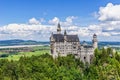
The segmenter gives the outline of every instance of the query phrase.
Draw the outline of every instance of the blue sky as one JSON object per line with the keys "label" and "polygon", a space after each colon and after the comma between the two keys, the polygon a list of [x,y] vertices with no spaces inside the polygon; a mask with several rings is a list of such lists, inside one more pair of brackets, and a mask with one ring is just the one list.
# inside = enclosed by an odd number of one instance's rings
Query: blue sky
{"label": "blue sky", "polygon": [[[100,26],[103,24],[107,26],[111,23],[106,22],[109,18],[111,21],[111,16],[106,19],[101,19],[103,16],[104,12],[100,11],[100,7],[107,7],[107,4],[111,3],[114,5],[112,6],[118,5],[120,4],[120,0],[0,0],[0,27],[1,33],[0,31],[1,36],[0,37],[4,39],[14,39],[19,38],[13,35],[15,34],[12,34],[13,30],[12,32],[6,32],[5,27],[3,31],[3,27],[11,25],[14,26],[14,24],[21,25],[23,25],[22,24],[26,26],[26,25],[30,26],[29,22],[31,18],[33,22],[36,21],[40,22],[40,24],[34,24],[35,25],[40,27],[43,26],[47,25],[49,27],[57,24],[49,24],[54,22],[49,22],[55,19],[56,16],[57,20],[57,21],[61,22],[63,26],[64,29],[66,29],[66,27],[65,23],[67,22],[66,20],[68,17],[72,19],[72,21],[69,26],[77,26],[78,28],[81,27],[85,27],[89,29],[89,26],[93,26],[93,25],[102,27],[103,30],[103,26]],[[106,38],[106,40],[112,39],[111,38],[113,35],[119,42],[120,38],[118,38],[120,34],[114,36],[112,33],[110,33],[110,34],[111,36],[108,36]],[[31,38],[26,38],[27,39],[39,40],[38,39],[33,37]],[[110,22],[116,21],[116,18],[117,17],[112,17],[113,20]],[[86,40],[86,36],[79,36]],[[104,40],[101,38],[106,36],[100,36],[99,39],[102,40]],[[42,37],[39,37],[43,40],[44,40],[48,41]],[[5,38],[6,34],[8,37],[9,38]],[[22,38],[22,37],[19,39],[25,39],[24,37]],[[38,31],[41,33],[42,30]],[[92,35],[91,32],[88,34]],[[39,33],[34,33],[34,35]],[[106,35],[110,35],[106,33],[105,33]],[[118,26],[116,23],[115,29],[117,25]],[[17,30],[16,33],[19,33]],[[70,33],[73,33],[71,32],[67,31]],[[51,30],[49,33],[52,32]],[[116,33],[113,34],[117,34],[117,31]],[[12,26],[11,29],[13,29]],[[67,28],[68,30],[70,29],[68,28]],[[46,36],[48,34],[47,32]],[[97,34],[100,35],[100,33]],[[113,19],[114,18],[115,18],[115,20]],[[16,26],[15,28],[17,29]],[[97,31],[93,32],[94,33]],[[10,34],[12,35],[11,37]],[[49,39],[49,34],[48,37]],[[119,16],[118,14],[117,16]],[[118,19],[117,21],[119,21]],[[113,26],[112,24],[111,26]],[[7,27],[6,29],[8,29]],[[7,35],[8,33],[9,35]],[[99,13],[100,12],[102,13]],[[96,16],[98,17],[95,17]],[[75,18],[72,18],[73,17]],[[40,20],[42,21],[39,21]],[[33,26],[33,23],[32,25]],[[65,25],[65,28],[64,27]],[[33,28],[34,30],[34,27]],[[54,30],[53,31],[54,33]]]}
{"label": "blue sky", "polygon": [[[91,20],[94,20],[92,16],[91,15],[93,12],[98,11],[99,7],[101,6],[105,6],[107,3],[112,2],[113,4],[117,4],[120,3],[120,1],[118,0],[88,0],[90,1],[86,0],[68,0],[70,1],[66,0],[1,0],[0,3],[0,8],[1,12],[0,19],[0,25],[3,25],[11,23],[24,23],[28,21],[28,19],[32,18],[33,17],[38,18],[38,19],[42,17],[46,19],[51,19],[56,16],[59,17],[59,18],[64,20],[65,17],[70,16],[79,16],[83,21],[79,21],[83,23],[84,19],[84,17],[86,21],[87,18],[93,19]],[[88,24],[90,22],[88,21],[87,21]],[[85,21],[84,24],[85,23],[86,23]]]}

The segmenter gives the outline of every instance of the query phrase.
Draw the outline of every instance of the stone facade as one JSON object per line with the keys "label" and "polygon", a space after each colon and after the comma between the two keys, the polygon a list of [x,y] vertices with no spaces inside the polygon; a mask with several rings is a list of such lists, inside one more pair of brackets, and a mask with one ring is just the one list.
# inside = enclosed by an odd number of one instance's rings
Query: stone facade
{"label": "stone facade", "polygon": [[51,56],[52,54],[53,58],[57,58],[59,56],[57,55],[62,56],[68,56],[66,55],[71,54],[75,55],[76,58],[78,58],[85,63],[87,63],[85,62],[91,63],[91,61],[94,55],[93,52],[94,54],[94,49],[98,47],[97,44],[98,46],[97,42],[98,43],[97,39],[97,35],[95,33],[93,36],[93,41],[92,39],[93,45],[88,45],[84,40],[83,44],[81,44],[79,39],[78,36],[79,35],[68,35],[65,29],[64,34],[61,33],[61,29],[60,24],[58,24],[57,29],[57,34],[53,34],[53,32],[50,37],[50,42],[51,52]]}

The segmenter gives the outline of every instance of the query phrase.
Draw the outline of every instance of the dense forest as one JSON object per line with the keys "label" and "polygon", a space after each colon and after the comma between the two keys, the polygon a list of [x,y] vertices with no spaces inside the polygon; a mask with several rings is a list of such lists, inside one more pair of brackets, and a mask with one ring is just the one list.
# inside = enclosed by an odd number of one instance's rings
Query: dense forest
{"label": "dense forest", "polygon": [[25,56],[20,58],[19,61],[10,61],[6,59],[1,59],[0,62],[0,80],[120,80],[120,55],[116,52],[114,53],[111,48],[105,49],[104,48],[100,50],[96,49],[94,53],[95,55],[95,56],[91,64],[89,65],[88,63],[84,64],[78,59],[74,59],[76,58],[72,55],[68,55],[67,57],[59,57],[55,59],[53,59],[51,55],[47,54],[48,53],[38,56],[27,57]]}

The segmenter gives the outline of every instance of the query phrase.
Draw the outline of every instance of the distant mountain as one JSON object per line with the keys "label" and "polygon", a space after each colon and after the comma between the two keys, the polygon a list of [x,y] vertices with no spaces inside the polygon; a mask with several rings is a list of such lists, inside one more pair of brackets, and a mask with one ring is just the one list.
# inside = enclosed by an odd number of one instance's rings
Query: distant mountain
{"label": "distant mountain", "polygon": [[[111,45],[109,46],[116,45],[120,45],[120,42],[111,42],[107,41],[109,42],[105,41],[99,41],[98,44],[100,46],[107,46]],[[85,42],[91,45],[92,43],[93,42],[87,41]],[[83,43],[82,41],[81,43]]]}
{"label": "distant mountain", "polygon": [[0,41],[0,46],[6,46],[19,45],[33,45],[42,44],[46,44],[46,45],[50,43],[48,42],[42,42],[30,40],[20,40],[16,39],[14,40],[4,40]]}
{"label": "distant mountain", "polygon": [[[4,40],[0,41],[0,46],[6,46],[19,45],[35,45],[39,44],[48,45],[51,43],[47,42],[43,42],[31,40],[22,40],[17,39],[13,40]],[[108,46],[120,46],[120,42],[102,42],[104,41],[98,43],[99,47]],[[88,41],[86,42],[91,45],[93,43]],[[81,43],[82,43],[82,42],[81,41]]]}
{"label": "distant mountain", "polygon": [[[104,47],[111,47],[115,49],[120,49],[120,42],[109,42],[103,41],[99,41],[98,44],[98,48],[100,49]],[[92,45],[92,42],[91,41],[87,41],[85,42],[89,45]],[[80,42],[83,44],[83,41]]]}

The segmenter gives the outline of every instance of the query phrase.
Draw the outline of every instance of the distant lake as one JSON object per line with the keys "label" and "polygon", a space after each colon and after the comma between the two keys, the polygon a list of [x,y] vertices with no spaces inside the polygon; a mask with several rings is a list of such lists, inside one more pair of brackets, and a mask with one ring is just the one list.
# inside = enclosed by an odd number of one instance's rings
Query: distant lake
{"label": "distant lake", "polygon": [[19,48],[30,47],[43,46],[45,45],[15,45],[13,46],[0,46],[0,49],[7,48]]}

